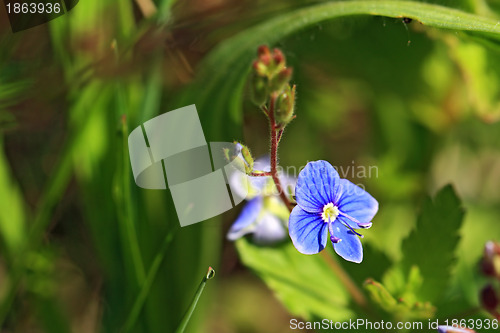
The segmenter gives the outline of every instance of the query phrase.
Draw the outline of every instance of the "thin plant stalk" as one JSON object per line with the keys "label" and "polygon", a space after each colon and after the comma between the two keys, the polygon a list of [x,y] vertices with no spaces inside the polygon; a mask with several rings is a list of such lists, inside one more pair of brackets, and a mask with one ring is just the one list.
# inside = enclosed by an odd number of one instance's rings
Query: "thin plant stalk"
{"label": "thin plant stalk", "polygon": [[125,324],[122,331],[124,333],[132,331],[146,300],[161,264],[163,261],[167,249],[173,238],[176,228],[168,233],[163,242],[160,249],[157,253],[146,276],[145,280],[136,299]]}
{"label": "thin plant stalk", "polygon": [[[280,197],[290,211],[292,210],[292,206],[290,201],[283,190],[282,186],[279,179],[277,169],[278,163],[277,159],[278,147],[279,141],[277,135],[277,127],[274,114],[275,110],[276,96],[273,94],[271,97],[269,109],[268,113],[269,117],[270,124],[271,138],[271,170],[270,172]],[[282,130],[279,131],[282,133]]]}
{"label": "thin plant stalk", "polygon": [[183,333],[185,330],[189,322],[204,289],[207,281],[215,276],[215,270],[211,267],[209,267],[207,273],[203,278],[197,290],[189,307],[184,316],[175,333]]}

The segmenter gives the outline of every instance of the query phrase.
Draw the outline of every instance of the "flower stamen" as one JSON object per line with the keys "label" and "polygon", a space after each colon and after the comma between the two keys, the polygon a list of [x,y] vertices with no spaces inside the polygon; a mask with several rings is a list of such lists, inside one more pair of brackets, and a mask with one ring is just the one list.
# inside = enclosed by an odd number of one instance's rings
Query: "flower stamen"
{"label": "flower stamen", "polygon": [[332,203],[328,203],[328,204],[324,206],[322,216],[323,221],[328,223],[331,222],[335,221],[335,220],[338,216],[340,213],[340,212],[337,206],[336,206]]}
{"label": "flower stamen", "polygon": [[330,239],[332,243],[338,243],[343,240],[342,239],[337,237],[332,234],[334,234],[333,225],[333,224],[329,218],[328,220],[328,226],[330,234]]}
{"label": "flower stamen", "polygon": [[339,215],[341,215],[347,218],[355,223],[361,228],[366,229],[371,227],[372,223],[372,222],[363,223],[359,221],[353,217],[349,216],[349,215],[344,213],[340,211],[339,210]]}
{"label": "flower stamen", "polygon": [[362,238],[364,238],[364,236],[358,233],[348,224],[343,224],[346,226],[355,234]]}

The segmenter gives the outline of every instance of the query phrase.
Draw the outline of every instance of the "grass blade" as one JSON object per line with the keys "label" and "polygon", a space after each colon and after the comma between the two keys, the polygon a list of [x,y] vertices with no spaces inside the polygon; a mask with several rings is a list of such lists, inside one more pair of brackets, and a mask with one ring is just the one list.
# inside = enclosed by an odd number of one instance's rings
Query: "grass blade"
{"label": "grass blade", "polygon": [[215,276],[215,270],[211,267],[209,267],[207,272],[205,276],[203,278],[195,294],[190,306],[186,312],[179,326],[175,332],[176,333],[183,333],[185,330],[195,309],[198,302],[205,287],[207,281]]}

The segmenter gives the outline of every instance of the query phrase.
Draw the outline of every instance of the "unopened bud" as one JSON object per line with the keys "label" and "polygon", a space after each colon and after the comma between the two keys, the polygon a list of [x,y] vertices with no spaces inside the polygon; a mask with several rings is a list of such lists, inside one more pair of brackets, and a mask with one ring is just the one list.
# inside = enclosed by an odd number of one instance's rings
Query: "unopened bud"
{"label": "unopened bud", "polygon": [[266,103],[269,95],[269,86],[268,82],[269,82],[268,78],[264,76],[260,76],[254,73],[253,72],[251,79],[251,98],[253,103],[260,106]]}
{"label": "unopened bud", "polygon": [[242,148],[241,152],[244,159],[248,166],[249,166],[250,172],[253,170],[254,164],[254,160],[249,150],[246,146],[242,146]]}
{"label": "unopened bud", "polygon": [[484,253],[480,263],[480,267],[482,272],[487,276],[496,277],[500,277],[500,244],[490,241],[485,244]]}
{"label": "unopened bud", "polygon": [[273,92],[281,92],[288,84],[292,76],[293,71],[292,68],[284,68],[275,76],[274,76],[271,82],[270,86],[270,90]]}
{"label": "unopened bud", "polygon": [[487,285],[486,287],[482,289],[480,296],[481,303],[486,310],[491,311],[495,311],[499,304],[499,300],[495,290],[492,285]]}
{"label": "unopened bud", "polygon": [[294,116],[295,96],[295,84],[292,89],[288,84],[283,92],[278,96],[276,104],[276,110],[275,117],[278,124],[284,125],[288,124],[292,120]]}
{"label": "unopened bud", "polygon": [[254,161],[248,148],[240,143],[234,141],[235,149],[233,156],[230,156],[229,150],[224,150],[224,153],[234,167],[244,173],[248,174],[252,173],[253,169]]}
{"label": "unopened bud", "polygon": [[274,50],[273,48],[273,59],[276,65],[285,65],[285,59],[284,55],[280,49],[275,48]]}
{"label": "unopened bud", "polygon": [[229,148],[223,148],[223,151],[224,157],[227,162],[231,162],[232,161],[232,157],[231,157]]}
{"label": "unopened bud", "polygon": [[262,45],[258,47],[257,53],[259,57],[266,55],[270,55],[270,50],[268,46],[266,45]]}

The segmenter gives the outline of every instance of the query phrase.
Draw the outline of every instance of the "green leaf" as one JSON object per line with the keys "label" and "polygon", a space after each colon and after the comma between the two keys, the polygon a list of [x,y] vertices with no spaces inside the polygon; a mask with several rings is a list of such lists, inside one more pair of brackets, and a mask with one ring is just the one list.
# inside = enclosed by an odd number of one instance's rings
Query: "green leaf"
{"label": "green leaf", "polygon": [[349,304],[349,295],[338,278],[330,269],[320,255],[314,255],[310,256],[299,253],[293,246],[291,241],[276,247],[260,247],[243,238],[238,240],[236,244],[240,257],[244,264],[260,276],[293,315],[309,320],[316,318],[326,318],[339,321],[352,318],[354,314],[347,308]]}
{"label": "green leaf", "polygon": [[[398,321],[403,321],[432,318],[434,315],[436,309],[428,302],[424,303],[416,302],[410,302],[404,299],[396,300],[392,294],[380,283],[369,278],[365,283],[364,286],[368,293],[372,301],[385,311],[392,314]],[[414,269],[412,274],[418,274],[418,269]]]}
{"label": "green leaf", "polygon": [[3,150],[3,138],[0,137],[0,196],[3,200],[0,200],[0,232],[2,239],[6,246],[6,249],[10,255],[15,255],[25,243],[26,225],[25,203],[19,187],[11,172],[9,164]]}
{"label": "green leaf", "polygon": [[460,67],[462,74],[466,79],[464,81],[468,91],[468,100],[478,114],[486,121],[495,121],[500,119],[500,92],[499,94],[500,80],[499,76],[500,68],[498,61],[498,52],[490,52],[480,44],[475,42],[468,42],[456,40],[452,40],[453,42],[448,43],[451,52],[456,64]]}
{"label": "green leaf", "polygon": [[364,285],[365,289],[369,292],[371,299],[382,308],[388,312],[392,312],[397,305],[398,302],[396,300],[382,284],[371,279],[368,279]]}
{"label": "green leaf", "polygon": [[201,64],[201,72],[195,84],[176,103],[181,106],[195,103],[201,113],[202,122],[213,126],[216,137],[210,140],[226,140],[234,138],[237,126],[231,126],[241,124],[242,117],[241,112],[242,91],[251,62],[259,45],[264,44],[273,44],[290,35],[310,26],[336,18],[359,15],[374,15],[398,18],[403,17],[411,18],[427,26],[464,31],[474,31],[498,40],[500,35],[500,25],[496,20],[437,5],[408,1],[341,1],[324,3],[303,8],[277,16],[265,22],[246,30],[219,44]]}
{"label": "green leaf", "polygon": [[448,185],[439,191],[433,201],[429,198],[425,201],[420,215],[417,221],[416,227],[403,242],[402,247],[403,258],[400,264],[406,275],[410,275],[413,266],[418,266],[425,288],[420,288],[418,295],[422,300],[434,302],[440,300],[447,288],[450,278],[450,272],[455,261],[455,252],[459,239],[459,231],[462,224],[464,213],[461,203],[452,186]]}

